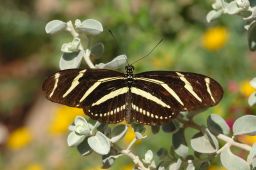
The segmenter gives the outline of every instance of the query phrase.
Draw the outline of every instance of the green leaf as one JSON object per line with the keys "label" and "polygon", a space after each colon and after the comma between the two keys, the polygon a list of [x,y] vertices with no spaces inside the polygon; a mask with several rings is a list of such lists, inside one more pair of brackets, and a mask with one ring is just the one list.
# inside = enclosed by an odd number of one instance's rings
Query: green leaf
{"label": "green leaf", "polygon": [[234,122],[233,127],[233,131],[234,135],[256,135],[256,116],[254,115],[247,115],[243,116],[239,118]]}
{"label": "green leaf", "polygon": [[67,139],[68,146],[73,147],[73,146],[77,146],[84,140],[86,136],[82,135],[79,135],[74,132],[70,132]]}
{"label": "green leaf", "polygon": [[116,57],[111,61],[105,64],[104,63],[100,63],[95,65],[96,68],[103,69],[103,68],[106,69],[116,69],[121,66],[125,64],[126,64],[127,60],[127,56],[125,55],[120,55]]}
{"label": "green leaf", "polygon": [[110,140],[102,133],[98,131],[97,132],[95,136],[92,136],[88,138],[88,143],[91,148],[97,153],[101,155],[105,155],[109,153],[110,149]]}
{"label": "green leaf", "polygon": [[85,140],[77,146],[77,148],[80,154],[83,156],[89,155],[92,151],[89,145],[88,144],[87,140]]}
{"label": "green leaf", "polygon": [[254,92],[249,96],[248,100],[248,104],[251,106],[255,105],[256,103],[256,92]]}
{"label": "green leaf", "polygon": [[239,157],[235,155],[231,152],[229,147],[225,149],[221,152],[220,157],[222,165],[229,170],[250,170],[250,166],[249,165],[246,161]]}
{"label": "green leaf", "polygon": [[112,131],[112,138],[109,140],[113,143],[116,143],[117,142],[124,137],[128,129],[128,127],[126,125],[122,124],[120,125],[115,126],[113,130]]}
{"label": "green leaf", "polygon": [[186,158],[188,154],[188,152],[189,150],[187,145],[186,142],[184,134],[184,129],[179,129],[178,131],[173,134],[172,140],[173,146],[175,150],[175,153],[182,157],[182,158]]}
{"label": "green leaf", "polygon": [[59,62],[59,66],[61,70],[69,69],[78,68],[80,66],[84,52],[82,51],[78,52],[70,53],[64,53],[61,57],[60,61]]}
{"label": "green leaf", "polygon": [[255,164],[256,157],[256,143],[254,143],[251,150],[250,151],[250,152],[247,158],[247,162],[250,164],[253,164],[254,162],[254,166],[252,167],[255,167],[256,163]]}
{"label": "green leaf", "polygon": [[255,51],[256,49],[256,35],[255,37],[256,31],[256,21],[254,21],[254,22],[250,24],[248,32],[248,40],[249,48],[251,51]]}
{"label": "green leaf", "polygon": [[169,166],[169,170],[179,170],[181,166],[182,162],[181,159],[178,159],[176,163],[174,163]]}
{"label": "green leaf", "polygon": [[221,133],[222,134],[228,135],[230,133],[230,129],[225,120],[220,116],[216,114],[212,114],[208,117],[207,124],[207,125],[209,129],[213,134],[217,135]]}
{"label": "green leaf", "polygon": [[149,164],[152,162],[153,158],[153,152],[150,150],[148,150],[145,154],[145,158],[143,160],[144,163]]}
{"label": "green leaf", "polygon": [[58,20],[53,20],[49,22],[48,22],[45,27],[45,29],[46,33],[51,34],[53,34],[62,30],[66,28],[67,24],[65,22]]}
{"label": "green leaf", "polygon": [[207,131],[203,134],[200,132],[195,135],[194,136],[191,140],[191,145],[194,150],[200,153],[215,153],[219,148],[219,146],[218,141],[216,137],[210,133],[208,129],[205,130]]}
{"label": "green leaf", "polygon": [[82,24],[76,27],[81,31],[85,32],[92,35],[96,35],[101,33],[102,31],[103,33],[103,28],[102,24],[98,21],[93,19],[89,19],[85,20],[81,23]]}

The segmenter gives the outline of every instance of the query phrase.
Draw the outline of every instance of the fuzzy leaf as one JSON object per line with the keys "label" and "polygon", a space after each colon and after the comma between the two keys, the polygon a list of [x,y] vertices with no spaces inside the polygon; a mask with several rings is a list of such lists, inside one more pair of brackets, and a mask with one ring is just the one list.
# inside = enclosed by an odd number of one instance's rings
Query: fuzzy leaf
{"label": "fuzzy leaf", "polygon": [[85,136],[83,135],[79,135],[74,132],[70,132],[67,139],[68,146],[73,147],[74,146],[78,146],[85,138]]}
{"label": "fuzzy leaf", "polygon": [[107,69],[115,69],[125,64],[126,64],[127,60],[127,56],[125,55],[120,55],[116,57],[111,61],[105,64],[103,63],[96,64],[95,67],[101,69],[105,68],[105,69],[109,68]]}
{"label": "fuzzy leaf", "polygon": [[254,143],[251,150],[250,151],[250,152],[247,158],[247,162],[250,164],[252,164],[256,158],[256,143]]}
{"label": "fuzzy leaf", "polygon": [[230,133],[230,129],[225,120],[220,116],[216,114],[212,114],[208,117],[207,124],[207,125],[209,129],[213,134],[217,135],[221,133],[222,134],[228,135]]}
{"label": "fuzzy leaf", "polygon": [[58,20],[53,20],[49,22],[48,22],[45,27],[45,29],[46,33],[51,34],[53,34],[62,30],[66,28],[67,24],[65,22]]}
{"label": "fuzzy leaf", "polygon": [[74,38],[72,42],[66,43],[63,44],[61,48],[61,51],[64,53],[69,53],[78,52],[79,50],[80,43],[80,39],[78,38]]}
{"label": "fuzzy leaf", "polygon": [[98,131],[97,132],[95,136],[92,136],[88,138],[88,143],[91,148],[97,153],[101,155],[105,155],[109,153],[110,149],[110,140],[102,133]]}
{"label": "fuzzy leaf", "polygon": [[223,166],[229,170],[250,170],[250,166],[249,165],[246,161],[239,157],[233,154],[230,150],[230,148],[227,148],[223,150],[220,155],[221,162]]}
{"label": "fuzzy leaf", "polygon": [[[256,23],[255,21],[251,24],[250,24],[248,32],[248,40],[249,48],[251,51],[255,51],[256,49],[256,35],[255,37],[256,31]],[[255,86],[252,87],[255,87],[256,88]]]}
{"label": "fuzzy leaf", "polygon": [[234,122],[233,127],[233,131],[234,135],[256,135],[256,116],[254,115],[247,115],[243,116],[239,118]]}
{"label": "fuzzy leaf", "polygon": [[77,148],[80,154],[83,156],[89,155],[92,151],[89,145],[88,144],[87,140],[85,140],[77,146]]}
{"label": "fuzzy leaf", "polygon": [[181,159],[178,159],[176,163],[174,163],[169,166],[169,170],[179,170],[182,163]]}
{"label": "fuzzy leaf", "polygon": [[139,140],[144,138],[142,134],[139,132],[135,132],[136,139],[138,139]]}
{"label": "fuzzy leaf", "polygon": [[192,161],[190,160],[188,161],[188,165],[186,169],[187,170],[195,170],[195,167]]}
{"label": "fuzzy leaf", "polygon": [[175,150],[175,153],[182,157],[182,158],[186,158],[188,154],[188,152],[189,150],[187,145],[186,142],[184,134],[184,129],[179,129],[178,131],[173,134],[172,140],[173,146]]}
{"label": "fuzzy leaf", "polygon": [[218,141],[215,136],[214,136],[210,133],[208,129],[207,129],[205,134],[200,133],[202,132],[195,134],[192,140],[191,138],[191,145],[194,150],[200,153],[214,153],[218,150],[219,146]]}
{"label": "fuzzy leaf", "polygon": [[144,163],[149,164],[152,162],[153,156],[153,152],[150,150],[149,150],[145,153],[145,157],[143,161]]}
{"label": "fuzzy leaf", "polygon": [[231,1],[231,2],[227,4],[224,10],[224,14],[225,13],[232,15],[236,14],[242,11],[243,9],[239,7],[238,6],[236,2],[235,1]]}
{"label": "fuzzy leaf", "polygon": [[80,66],[84,52],[82,51],[78,52],[70,53],[64,53],[61,57],[60,61],[59,62],[59,66],[61,70],[69,69],[78,68]]}
{"label": "fuzzy leaf", "polygon": [[92,35],[97,35],[101,33],[102,31],[103,33],[103,28],[102,24],[98,21],[93,19],[86,19],[88,20],[84,20],[80,25],[77,25],[77,28],[81,31],[85,32]]}
{"label": "fuzzy leaf", "polygon": [[207,14],[206,19],[208,23],[211,22],[211,21],[216,19],[220,17],[223,13],[223,12],[224,11],[220,10],[215,11],[217,10],[212,10]]}
{"label": "fuzzy leaf", "polygon": [[122,124],[120,125],[115,126],[113,130],[112,131],[112,135],[113,137],[109,140],[113,143],[116,143],[117,142],[124,137],[128,129],[129,128],[125,125]]}
{"label": "fuzzy leaf", "polygon": [[251,106],[255,105],[256,103],[256,92],[254,92],[249,96],[248,100],[248,104]]}

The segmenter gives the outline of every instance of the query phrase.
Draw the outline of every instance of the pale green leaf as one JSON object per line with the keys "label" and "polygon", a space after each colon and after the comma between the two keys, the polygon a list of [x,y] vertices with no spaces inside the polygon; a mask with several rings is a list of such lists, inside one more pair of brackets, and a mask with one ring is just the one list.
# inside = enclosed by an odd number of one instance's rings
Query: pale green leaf
{"label": "pale green leaf", "polygon": [[112,131],[112,138],[109,140],[113,143],[116,143],[117,142],[124,137],[128,129],[129,128],[125,125],[122,124],[120,125],[115,126],[113,130]]}
{"label": "pale green leaf", "polygon": [[243,9],[239,7],[235,1],[231,1],[231,2],[227,4],[224,10],[224,14],[225,13],[232,15],[236,14],[242,11]]}
{"label": "pale green leaf", "polygon": [[59,62],[59,66],[61,70],[70,69],[79,68],[80,64],[81,64],[82,58],[84,54],[84,51],[79,51],[81,52],[68,53],[64,53],[61,57]]}
{"label": "pale green leaf", "polygon": [[215,11],[217,10],[212,10],[207,14],[206,18],[207,22],[211,22],[211,21],[220,17],[223,13],[223,12],[224,11],[220,10]]}
{"label": "pale green leaf", "polygon": [[256,89],[256,77],[254,78],[250,81],[250,85]]}
{"label": "pale green leaf", "polygon": [[254,143],[251,150],[250,151],[248,156],[247,157],[247,162],[250,164],[252,164],[256,158],[256,143]]}
{"label": "pale green leaf", "polygon": [[153,152],[150,150],[148,150],[145,154],[145,158],[143,160],[144,163],[149,164],[152,162],[153,158]]}
{"label": "pale green leaf", "polygon": [[51,34],[58,32],[66,28],[67,24],[65,22],[58,20],[51,20],[53,21],[48,22],[45,27],[45,29],[46,33]]}
{"label": "pale green leaf", "polygon": [[186,169],[187,170],[195,170],[195,167],[192,161],[190,160],[188,160],[188,165]]}
{"label": "pale green leaf", "polygon": [[223,150],[220,155],[221,162],[223,166],[229,170],[250,170],[250,166],[249,165],[246,161],[239,157],[233,154],[230,150],[230,148],[227,148]]}
{"label": "pale green leaf", "polygon": [[101,155],[105,155],[109,153],[110,149],[110,140],[102,133],[98,131],[97,132],[95,136],[92,136],[88,138],[88,143],[91,148],[97,153]]}
{"label": "pale green leaf", "polygon": [[189,149],[186,143],[185,137],[184,134],[184,129],[179,129],[178,131],[173,134],[172,141],[175,152],[177,154],[183,158],[186,158],[188,154]]}
{"label": "pale green leaf", "polygon": [[178,159],[177,162],[173,163],[169,166],[169,170],[180,170],[180,167],[182,163],[181,159]]}
{"label": "pale green leaf", "polygon": [[256,116],[254,115],[247,115],[243,116],[239,118],[234,122],[233,127],[233,131],[234,135],[256,135]]}
{"label": "pale green leaf", "polygon": [[78,29],[92,35],[96,35],[101,33],[102,31],[103,33],[103,28],[102,24],[98,21],[93,19],[86,19],[88,20],[84,20],[81,24],[82,25],[77,26]]}
{"label": "pale green leaf", "polygon": [[248,100],[248,104],[251,106],[255,105],[256,103],[256,92],[254,92],[249,96]]}
{"label": "pale green leaf", "polygon": [[68,146],[73,147],[74,146],[78,146],[85,138],[85,136],[83,135],[79,135],[72,131],[72,132],[69,133],[67,140]]}
{"label": "pale green leaf", "polygon": [[103,63],[96,64],[95,67],[101,69],[105,68],[106,69],[115,69],[127,63],[127,56],[125,55],[120,55],[116,57],[111,61],[105,64]]}
{"label": "pale green leaf", "polygon": [[220,116],[216,114],[212,114],[208,117],[207,124],[207,125],[209,129],[213,134],[217,135],[221,133],[222,134],[228,135],[230,133],[230,129],[225,120]]}

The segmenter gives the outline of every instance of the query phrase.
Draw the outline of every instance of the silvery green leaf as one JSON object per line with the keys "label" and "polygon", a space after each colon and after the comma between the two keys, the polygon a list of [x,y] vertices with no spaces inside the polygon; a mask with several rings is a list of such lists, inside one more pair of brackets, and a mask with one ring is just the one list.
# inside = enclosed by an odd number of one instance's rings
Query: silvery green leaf
{"label": "silvery green leaf", "polygon": [[229,170],[250,170],[250,166],[249,165],[246,161],[239,157],[233,154],[230,150],[230,148],[227,148],[223,150],[220,155],[221,162],[224,167]]}
{"label": "silvery green leaf", "polygon": [[212,10],[207,14],[206,18],[207,22],[211,22],[211,21],[220,17],[223,13],[223,12],[224,11],[220,10],[215,11],[217,10]]}
{"label": "silvery green leaf", "polygon": [[233,127],[233,131],[234,135],[256,135],[256,116],[254,115],[247,115],[243,116],[239,118],[234,122]]}
{"label": "silvery green leaf", "polygon": [[129,128],[125,125],[122,124],[120,125],[115,126],[113,130],[112,131],[112,135],[113,137],[109,140],[113,143],[116,143],[117,142],[124,137],[128,129]]}
{"label": "silvery green leaf", "polygon": [[87,140],[85,140],[77,146],[77,148],[79,152],[82,156],[85,156],[91,153],[92,151],[89,145],[88,144]]}
{"label": "silvery green leaf", "polygon": [[76,19],[75,22],[75,24],[74,24],[76,28],[81,26],[81,20],[80,19]]}
{"label": "silvery green leaf", "polygon": [[250,4],[249,0],[236,0],[236,2],[238,6],[239,7],[244,9],[248,9],[250,6]]}
{"label": "silvery green leaf", "polygon": [[68,127],[69,131],[74,131],[75,129],[75,125],[71,125]]}
{"label": "silvery green leaf", "polygon": [[256,89],[256,77],[254,78],[250,81],[250,85],[254,88]]}
{"label": "silvery green leaf", "polygon": [[175,150],[175,153],[182,157],[182,158],[186,158],[188,154],[189,148],[187,146],[184,134],[184,129],[179,129],[178,131],[173,134],[172,140],[173,146]]}
{"label": "silvery green leaf", "polygon": [[58,20],[51,20],[53,21],[48,22],[45,27],[45,29],[46,33],[51,34],[58,32],[66,28],[67,24],[65,22]]}
{"label": "silvery green leaf", "polygon": [[[247,162],[250,164],[252,164],[256,159],[256,143],[254,143],[251,150],[250,151],[250,152],[247,158]],[[256,163],[255,164],[256,166]]]}
{"label": "silvery green leaf", "polygon": [[224,9],[224,13],[226,13],[232,15],[236,14],[242,11],[243,9],[239,7],[238,6],[236,2],[235,1],[231,1],[231,2],[227,4],[227,5]]}
{"label": "silvery green leaf", "polygon": [[68,146],[73,147],[74,146],[78,146],[85,138],[85,136],[83,135],[79,135],[74,132],[70,132],[67,139]]}
{"label": "silvery green leaf", "polygon": [[169,170],[179,170],[182,163],[181,159],[178,159],[176,163],[174,163],[169,166]]}
{"label": "silvery green leaf", "polygon": [[135,132],[136,139],[138,139],[139,140],[144,138],[142,134],[138,132]]}
{"label": "silvery green leaf", "polygon": [[104,159],[103,162],[102,169],[107,169],[111,167],[114,163],[115,159],[110,157],[111,158]]}
{"label": "silvery green leaf", "polygon": [[[256,31],[256,21],[254,21],[250,24],[248,32],[248,40],[249,48],[251,51],[255,51],[256,49],[256,35],[255,37]],[[255,86],[252,87],[255,87],[256,88]]]}
{"label": "silvery green leaf", "polygon": [[91,53],[94,57],[95,58],[99,58],[104,52],[104,44],[102,43],[98,43],[94,45],[91,49]]}
{"label": "silvery green leaf", "polygon": [[188,165],[186,169],[187,170],[195,170],[195,167],[192,161],[190,160],[188,160]]}
{"label": "silvery green leaf", "polygon": [[153,160],[150,165],[150,167],[155,169],[156,168],[156,164],[154,160]]}
{"label": "silvery green leaf", "polygon": [[81,24],[82,25],[78,25],[77,29],[79,29],[79,30],[87,33],[92,35],[96,35],[101,33],[102,31],[103,33],[103,28],[102,24],[98,21],[93,19],[88,19],[84,20]]}
{"label": "silvery green leaf", "polygon": [[223,0],[215,0],[215,2],[216,3],[212,4],[212,8],[216,10],[218,10],[223,8],[228,4]]}
{"label": "silvery green leaf", "polygon": [[120,55],[116,57],[111,61],[105,64],[103,63],[96,64],[95,67],[101,69],[105,68],[106,70],[106,68],[111,69],[115,69],[125,64],[126,64],[127,60],[127,56],[125,55]]}
{"label": "silvery green leaf", "polygon": [[256,104],[256,92],[254,92],[249,96],[248,101],[249,106],[252,106]]}
{"label": "silvery green leaf", "polygon": [[59,66],[61,70],[70,69],[78,68],[80,65],[82,60],[83,54],[84,56],[84,51],[79,51],[81,52],[68,53],[64,53],[61,57],[60,61],[59,62]]}
{"label": "silvery green leaf", "polygon": [[144,163],[149,164],[152,162],[153,158],[153,152],[150,150],[148,150],[145,154],[145,158],[143,160]]}
{"label": "silvery green leaf", "polygon": [[82,135],[88,136],[90,133],[91,128],[90,127],[86,120],[82,117],[81,116],[77,116],[75,119],[74,125],[75,123],[75,128],[74,130],[77,134]]}
{"label": "silvery green leaf", "polygon": [[77,52],[81,49],[79,49],[80,45],[80,39],[78,38],[74,38],[72,42],[66,43],[63,44],[61,48],[61,51],[64,53],[70,53]]}
{"label": "silvery green leaf", "polygon": [[213,136],[206,128],[206,131],[203,135],[201,132],[194,135],[193,139],[191,139],[191,147],[196,151],[200,153],[215,153],[219,148],[218,140],[217,140],[215,136]]}
{"label": "silvery green leaf", "polygon": [[165,170],[165,167],[161,166],[157,168],[159,169],[157,170]]}
{"label": "silvery green leaf", "polygon": [[217,135],[221,133],[222,134],[228,135],[230,133],[230,129],[225,120],[220,116],[216,114],[212,114],[208,117],[207,124],[207,125],[209,129],[213,134]]}
{"label": "silvery green leaf", "polygon": [[109,153],[110,149],[110,140],[102,133],[98,131],[97,131],[95,136],[92,136],[88,138],[88,143],[91,148],[97,153],[101,155],[105,155]]}

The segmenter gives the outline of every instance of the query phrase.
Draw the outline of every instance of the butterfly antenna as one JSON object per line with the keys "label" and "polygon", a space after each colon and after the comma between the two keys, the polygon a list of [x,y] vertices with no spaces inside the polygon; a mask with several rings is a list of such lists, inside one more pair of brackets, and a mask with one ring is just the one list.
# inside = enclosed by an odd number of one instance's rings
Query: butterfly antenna
{"label": "butterfly antenna", "polygon": [[146,57],[148,57],[160,44],[164,41],[163,37],[161,40],[159,40],[157,44],[145,55],[132,63],[132,65],[145,58]]}
{"label": "butterfly antenna", "polygon": [[[109,29],[108,30],[108,31],[111,35],[115,41],[116,44],[119,49],[121,49],[118,43],[117,39],[113,32]],[[129,65],[128,60],[127,58],[126,61],[127,65]],[[121,51],[122,51],[123,50],[121,50]]]}

